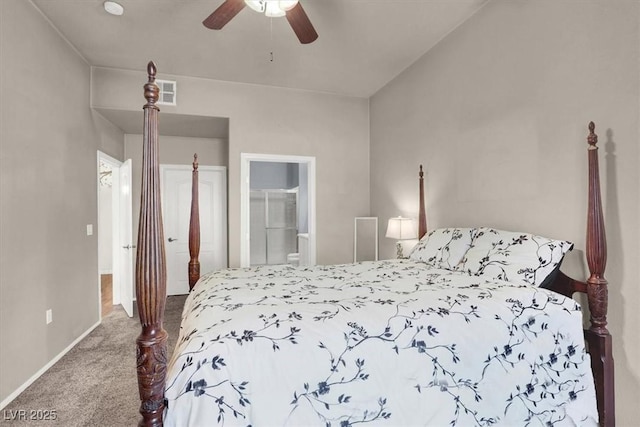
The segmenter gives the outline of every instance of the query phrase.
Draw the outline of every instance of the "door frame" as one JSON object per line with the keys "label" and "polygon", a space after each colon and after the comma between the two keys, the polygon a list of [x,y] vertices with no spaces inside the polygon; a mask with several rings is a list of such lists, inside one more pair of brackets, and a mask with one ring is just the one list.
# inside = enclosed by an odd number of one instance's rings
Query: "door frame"
{"label": "door frame", "polygon": [[[96,174],[97,178],[96,186],[97,194],[97,226],[96,231],[98,238],[98,264],[100,259],[101,252],[100,247],[100,214],[101,210],[100,201],[100,165],[101,161],[111,166],[112,170],[112,198],[111,202],[112,218],[112,243],[111,247],[112,257],[112,283],[113,305],[120,304],[120,287],[115,285],[119,280],[120,275],[119,252],[118,244],[120,237],[119,233],[120,227],[119,198],[119,191],[113,191],[120,188],[119,170],[123,162],[112,157],[99,150],[97,152]],[[101,287],[101,272],[98,265],[97,274],[97,286],[98,290],[97,299],[99,319],[102,320]]]}
{"label": "door frame", "polygon": [[250,168],[251,162],[266,162],[306,164],[308,175],[308,207],[309,265],[316,265],[316,158],[309,156],[281,155],[273,154],[245,153],[241,153],[240,199],[241,207],[240,242],[240,267],[246,267],[250,266]]}

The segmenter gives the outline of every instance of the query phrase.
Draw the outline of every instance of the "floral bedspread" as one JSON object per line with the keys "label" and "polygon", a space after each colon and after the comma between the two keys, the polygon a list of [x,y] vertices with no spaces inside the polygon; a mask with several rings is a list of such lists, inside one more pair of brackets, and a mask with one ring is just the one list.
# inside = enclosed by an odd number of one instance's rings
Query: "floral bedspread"
{"label": "floral bedspread", "polygon": [[597,425],[597,410],[589,357],[584,348],[581,307],[574,301],[544,289],[486,280],[463,273],[429,269],[423,263],[407,260],[393,260],[342,265],[309,267],[273,266],[218,271],[203,277],[186,300],[180,334],[167,374],[165,424],[171,426],[349,426],[353,425],[398,426],[426,425],[433,426],[580,426]]}

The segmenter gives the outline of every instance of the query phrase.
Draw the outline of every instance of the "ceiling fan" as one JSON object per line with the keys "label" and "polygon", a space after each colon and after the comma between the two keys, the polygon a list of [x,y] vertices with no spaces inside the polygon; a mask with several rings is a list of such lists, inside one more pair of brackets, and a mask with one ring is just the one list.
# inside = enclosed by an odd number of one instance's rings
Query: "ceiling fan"
{"label": "ceiling fan", "polygon": [[216,10],[203,21],[203,25],[207,28],[217,30],[221,29],[247,5],[255,11],[262,13],[269,17],[279,17],[286,16],[289,23],[301,43],[306,44],[313,42],[319,37],[307,15],[298,0],[225,0]]}

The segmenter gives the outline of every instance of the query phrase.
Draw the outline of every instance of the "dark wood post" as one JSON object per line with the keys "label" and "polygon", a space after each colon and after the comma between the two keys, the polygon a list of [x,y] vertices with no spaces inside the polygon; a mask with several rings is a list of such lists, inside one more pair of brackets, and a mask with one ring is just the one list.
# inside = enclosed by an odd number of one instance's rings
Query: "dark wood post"
{"label": "dark wood post", "polygon": [[419,205],[419,221],[418,238],[421,239],[425,235],[427,231],[426,210],[425,206],[424,183],[424,178],[423,167],[424,166],[420,165],[419,174],[419,194],[420,198]]}
{"label": "dark wood post", "polygon": [[192,175],[192,189],[191,206],[189,230],[189,243],[190,261],[188,266],[189,284],[189,289],[191,290],[199,279],[200,275],[199,250],[200,252],[200,240],[199,203],[199,196],[198,189],[199,185],[198,174],[198,165],[197,154],[194,154],[193,170]]}
{"label": "dark wood post", "polygon": [[608,282],[604,277],[607,257],[606,239],[601,197],[598,156],[597,137],[595,133],[595,124],[590,121],[588,139],[589,193],[586,254],[590,275],[587,281],[587,290],[589,305],[591,326],[585,333],[585,337],[588,344],[597,395],[600,424],[607,427],[615,425],[614,372],[614,363],[612,353],[612,339],[607,328]]}
{"label": "dark wood post", "polygon": [[153,62],[148,62],[148,82],[144,87],[144,95],[147,101],[144,108],[142,186],[136,262],[136,288],[137,306],[143,331],[137,339],[137,369],[142,419],[138,426],[161,426],[164,407],[164,391],[167,357],[167,334],[163,327],[163,320],[166,298],[166,277],[165,256],[160,194],[158,155],[158,140],[157,125],[159,109],[156,105],[160,91],[155,83],[156,67]]}

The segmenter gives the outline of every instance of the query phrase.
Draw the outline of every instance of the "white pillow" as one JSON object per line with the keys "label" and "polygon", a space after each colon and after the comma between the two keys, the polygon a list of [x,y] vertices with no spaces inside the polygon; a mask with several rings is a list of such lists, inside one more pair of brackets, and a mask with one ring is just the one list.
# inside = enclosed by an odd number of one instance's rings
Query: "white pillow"
{"label": "white pillow", "polygon": [[441,229],[435,229],[427,233],[412,250],[409,256],[409,259],[423,262],[435,268],[454,270],[462,259],[469,248],[472,241],[472,237],[476,229],[472,228],[443,228]]}
{"label": "white pillow", "polygon": [[539,286],[544,282],[545,278],[559,266],[566,252],[573,248],[573,243],[565,241],[551,239],[527,233],[512,232],[483,227],[479,229],[475,235],[470,248],[466,253],[458,269],[473,275],[482,276],[487,278],[507,281],[512,283]]}

